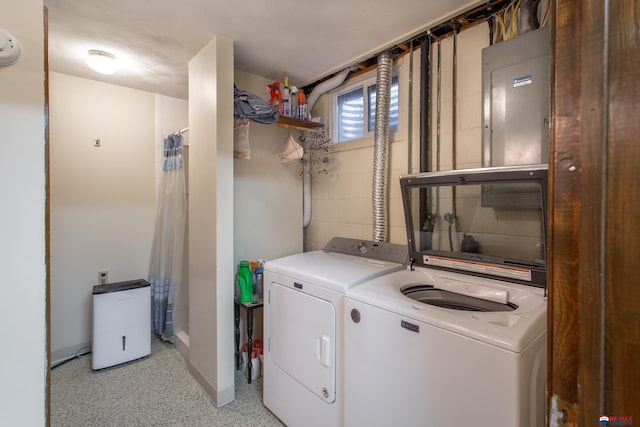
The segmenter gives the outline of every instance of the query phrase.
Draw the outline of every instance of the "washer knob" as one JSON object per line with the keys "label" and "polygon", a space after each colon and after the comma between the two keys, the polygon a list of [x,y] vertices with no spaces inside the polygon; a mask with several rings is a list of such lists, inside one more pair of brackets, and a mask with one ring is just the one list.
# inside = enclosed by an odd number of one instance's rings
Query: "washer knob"
{"label": "washer knob", "polygon": [[358,309],[352,309],[351,312],[351,318],[354,323],[359,323],[361,319],[361,315]]}

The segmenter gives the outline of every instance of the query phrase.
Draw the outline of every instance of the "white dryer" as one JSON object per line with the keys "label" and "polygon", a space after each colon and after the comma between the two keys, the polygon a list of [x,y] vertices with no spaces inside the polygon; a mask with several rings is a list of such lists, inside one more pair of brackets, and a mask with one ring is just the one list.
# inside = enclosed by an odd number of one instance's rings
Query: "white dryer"
{"label": "white dryer", "polygon": [[265,266],[264,334],[265,342],[263,381],[263,398],[265,406],[288,426],[343,426],[344,406],[344,353],[343,349],[344,309],[344,295],[347,290],[367,280],[402,269],[407,257],[407,246],[384,243],[378,243],[335,237],[323,250],[298,254],[267,262]]}
{"label": "white dryer", "polygon": [[465,170],[401,177],[408,233],[410,267],[369,281],[347,291],[345,306],[345,395],[345,426],[419,426],[470,425],[477,427],[542,427],[545,419],[546,331],[547,316],[545,247],[546,189],[546,165],[524,167]]}

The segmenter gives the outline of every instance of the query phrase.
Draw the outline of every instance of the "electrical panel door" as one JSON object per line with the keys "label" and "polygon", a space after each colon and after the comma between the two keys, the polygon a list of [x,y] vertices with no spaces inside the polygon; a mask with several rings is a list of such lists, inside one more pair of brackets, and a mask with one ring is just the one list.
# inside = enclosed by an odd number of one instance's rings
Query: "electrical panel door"
{"label": "electrical panel door", "polygon": [[549,27],[544,27],[483,49],[482,55],[483,67],[483,167],[546,163],[549,161],[549,74]]}

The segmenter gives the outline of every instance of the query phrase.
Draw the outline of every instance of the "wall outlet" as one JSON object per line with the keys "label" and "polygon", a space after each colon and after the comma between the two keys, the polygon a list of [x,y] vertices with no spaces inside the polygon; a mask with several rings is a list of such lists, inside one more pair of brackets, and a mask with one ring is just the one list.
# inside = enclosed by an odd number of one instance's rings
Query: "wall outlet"
{"label": "wall outlet", "polygon": [[100,271],[98,274],[98,276],[99,284],[102,285],[106,284],[108,281],[108,271]]}

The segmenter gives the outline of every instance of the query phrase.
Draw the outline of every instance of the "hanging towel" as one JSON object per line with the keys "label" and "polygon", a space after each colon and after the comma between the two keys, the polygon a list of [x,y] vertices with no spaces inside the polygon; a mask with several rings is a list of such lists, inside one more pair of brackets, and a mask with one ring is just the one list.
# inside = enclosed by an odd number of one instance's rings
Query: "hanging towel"
{"label": "hanging towel", "polygon": [[249,119],[262,124],[271,124],[277,122],[279,118],[279,113],[277,109],[272,106],[267,102],[258,96],[239,89],[234,84],[234,118],[239,119]]}

